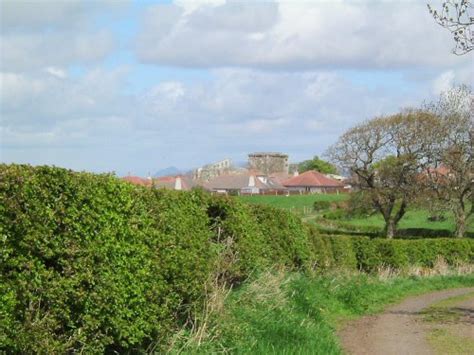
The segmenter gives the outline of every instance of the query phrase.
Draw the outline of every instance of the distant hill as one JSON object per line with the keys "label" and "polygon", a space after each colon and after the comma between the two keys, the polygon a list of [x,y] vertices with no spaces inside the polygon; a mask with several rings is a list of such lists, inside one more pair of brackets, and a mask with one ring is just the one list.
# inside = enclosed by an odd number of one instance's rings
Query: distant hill
{"label": "distant hill", "polygon": [[172,176],[182,174],[183,172],[179,169],[173,166],[172,166],[160,170],[153,175],[153,177]]}

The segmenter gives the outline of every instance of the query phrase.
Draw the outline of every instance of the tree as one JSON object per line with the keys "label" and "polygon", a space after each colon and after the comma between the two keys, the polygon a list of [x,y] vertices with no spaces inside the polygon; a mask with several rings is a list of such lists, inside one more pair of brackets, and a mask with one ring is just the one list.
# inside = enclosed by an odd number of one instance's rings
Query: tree
{"label": "tree", "polygon": [[468,220],[474,216],[474,188],[473,184],[474,174],[474,145],[473,141],[474,135],[474,96],[471,88],[467,86],[458,86],[442,94],[438,101],[427,105],[427,109],[439,118],[439,127],[432,144],[426,152],[432,163],[431,167],[427,170],[426,179],[423,179],[430,191],[453,213],[456,224],[455,236],[460,237],[465,235]]}
{"label": "tree", "polygon": [[375,209],[384,217],[386,236],[391,239],[395,236],[398,223],[405,214],[408,206],[415,198],[419,190],[418,185],[419,175],[429,163],[424,157],[425,147],[430,144],[433,124],[437,120],[433,114],[419,110],[412,110],[391,116],[372,119],[349,130],[340,137],[337,143],[329,149],[328,154],[332,161],[342,168],[352,173],[358,186],[371,200]]}
{"label": "tree", "polygon": [[474,50],[474,39],[472,27],[474,23],[474,17],[470,15],[470,10],[474,8],[473,4],[468,0],[449,0],[443,2],[440,11],[432,8],[430,4],[427,5],[430,13],[438,24],[447,29],[452,33],[456,45],[452,52],[457,55],[462,55]]}
{"label": "tree", "polygon": [[304,161],[298,164],[298,171],[301,173],[311,170],[315,170],[324,174],[336,174],[337,170],[335,166],[328,162],[319,158],[319,157],[315,155],[313,159]]}

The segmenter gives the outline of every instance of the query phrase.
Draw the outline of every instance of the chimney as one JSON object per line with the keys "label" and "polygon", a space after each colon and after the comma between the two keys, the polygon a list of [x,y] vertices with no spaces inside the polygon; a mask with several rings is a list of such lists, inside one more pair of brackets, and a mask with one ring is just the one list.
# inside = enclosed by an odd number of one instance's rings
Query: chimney
{"label": "chimney", "polygon": [[293,177],[295,177],[299,175],[299,173],[296,169],[293,173]]}
{"label": "chimney", "polygon": [[175,179],[175,184],[174,189],[177,190],[182,190],[182,181],[180,176],[177,176]]}

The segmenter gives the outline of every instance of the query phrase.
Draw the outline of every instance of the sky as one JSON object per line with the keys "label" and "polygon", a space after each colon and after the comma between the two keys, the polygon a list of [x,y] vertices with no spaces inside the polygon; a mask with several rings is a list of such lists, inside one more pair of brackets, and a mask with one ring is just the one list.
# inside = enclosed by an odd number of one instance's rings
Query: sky
{"label": "sky", "polygon": [[[187,169],[226,158],[239,162],[246,161],[248,153],[259,151],[285,152],[295,162],[321,155],[344,131],[362,121],[408,107],[417,107],[435,98],[454,84],[474,84],[474,59],[472,54],[457,56],[452,53],[453,41],[449,33],[434,22],[423,1],[267,1],[263,2],[205,1],[93,1],[3,0],[0,5],[0,162],[55,165],[80,171],[111,172],[144,176],[170,166]],[[430,0],[433,7],[440,6],[441,0]]]}

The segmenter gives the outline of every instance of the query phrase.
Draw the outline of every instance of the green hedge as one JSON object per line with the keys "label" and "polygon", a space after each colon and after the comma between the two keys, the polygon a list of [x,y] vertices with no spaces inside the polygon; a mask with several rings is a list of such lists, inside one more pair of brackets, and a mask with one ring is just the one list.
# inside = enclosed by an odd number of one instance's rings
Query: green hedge
{"label": "green hedge", "polygon": [[175,194],[135,187],[112,176],[72,172],[59,168],[1,165],[0,170],[0,226],[1,230],[0,303],[0,351],[30,353],[38,351],[55,353],[79,350],[88,352],[119,351],[142,348],[168,337],[180,319],[186,317],[187,309],[183,307],[201,298],[213,259],[209,229],[206,222],[206,212],[199,204],[193,203],[193,195]]}
{"label": "green hedge", "polygon": [[433,267],[437,261],[441,257],[450,265],[454,266],[459,264],[474,263],[474,239],[439,238],[411,240],[376,238],[349,236],[320,236],[314,229],[311,236],[313,243],[313,258],[320,261],[323,254],[324,262],[315,262],[321,269],[334,268],[342,268],[369,272],[373,272],[383,267],[391,267],[397,269],[401,269],[411,266]]}
{"label": "green hedge", "polygon": [[474,262],[474,240],[444,239],[392,240],[342,236],[322,236],[314,227],[308,226],[292,213],[266,206],[250,206],[231,198],[211,196],[201,191],[183,192],[158,190],[134,186],[113,176],[78,173],[58,168],[0,164],[0,352],[14,353],[113,352],[142,352],[163,350],[173,333],[192,319],[192,310],[202,305],[209,279],[217,277],[221,282],[238,283],[253,273],[271,266],[280,266],[299,270],[341,268],[372,272],[382,266],[401,268],[414,264],[431,267],[440,255],[450,264],[461,262]]}

